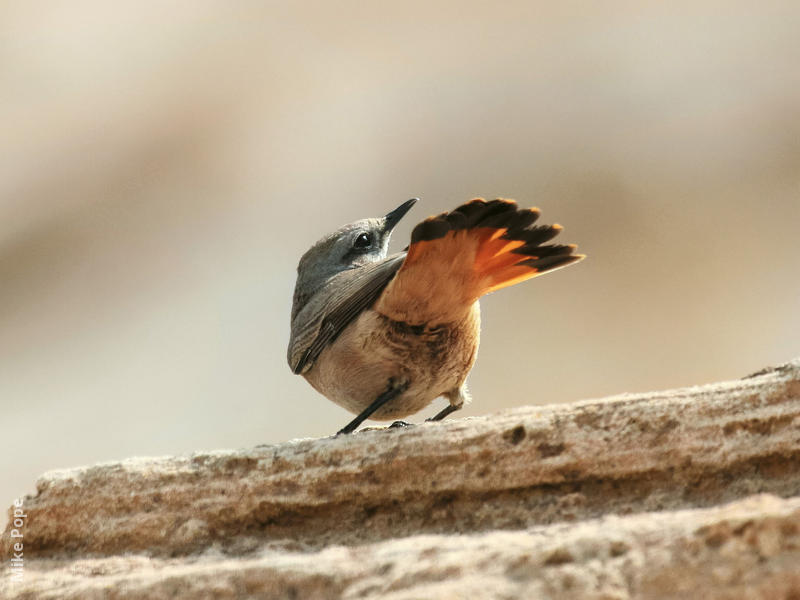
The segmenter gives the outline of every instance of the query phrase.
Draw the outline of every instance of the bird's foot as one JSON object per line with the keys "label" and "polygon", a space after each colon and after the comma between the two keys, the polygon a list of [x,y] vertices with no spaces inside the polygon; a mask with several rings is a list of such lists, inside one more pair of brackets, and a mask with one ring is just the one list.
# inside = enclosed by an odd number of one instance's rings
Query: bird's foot
{"label": "bird's foot", "polygon": [[352,433],[360,425],[381,407],[401,394],[408,388],[409,382],[407,381],[397,382],[393,377],[388,379],[388,384],[386,390],[382,393],[354,419],[343,428],[337,432],[336,436]]}

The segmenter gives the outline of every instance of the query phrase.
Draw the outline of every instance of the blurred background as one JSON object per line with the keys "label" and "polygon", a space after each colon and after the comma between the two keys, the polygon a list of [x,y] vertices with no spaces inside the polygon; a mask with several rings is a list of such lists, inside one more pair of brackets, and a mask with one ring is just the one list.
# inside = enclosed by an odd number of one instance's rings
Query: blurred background
{"label": "blurred background", "polygon": [[[353,219],[384,214],[411,196],[423,198],[395,231],[394,250],[403,248],[415,222],[476,196],[515,198],[565,226],[560,241],[577,243],[590,258],[576,266],[485,298],[482,348],[470,381],[475,402],[456,417],[496,412],[505,408],[696,384],[737,377],[800,355],[800,3],[788,2],[478,2],[331,3],[90,1],[0,4],[0,396],[3,418],[0,506],[33,489],[42,471],[130,457],[241,447],[333,433],[352,418],[290,372],[285,359],[295,267],[301,254],[322,235]],[[442,408],[442,400],[416,421]]]}

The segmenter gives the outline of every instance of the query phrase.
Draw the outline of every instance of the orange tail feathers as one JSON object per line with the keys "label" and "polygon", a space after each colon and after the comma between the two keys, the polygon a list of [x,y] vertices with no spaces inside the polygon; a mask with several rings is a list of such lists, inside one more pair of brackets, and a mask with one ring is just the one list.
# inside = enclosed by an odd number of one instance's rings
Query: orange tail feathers
{"label": "orange tail feathers", "polygon": [[490,201],[475,199],[451,211],[427,219],[415,227],[405,262],[379,300],[377,309],[390,316],[412,321],[445,320],[455,316],[454,312],[466,310],[482,295],[526,280],[581,260],[585,256],[574,253],[576,245],[547,245],[562,229],[559,225],[534,225],[539,216],[538,209],[520,209],[514,200],[499,199]]}

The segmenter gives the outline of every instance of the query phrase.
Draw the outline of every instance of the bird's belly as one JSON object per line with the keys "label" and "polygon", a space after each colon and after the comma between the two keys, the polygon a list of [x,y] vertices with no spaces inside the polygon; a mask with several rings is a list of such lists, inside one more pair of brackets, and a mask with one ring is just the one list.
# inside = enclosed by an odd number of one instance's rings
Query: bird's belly
{"label": "bird's belly", "polygon": [[304,375],[313,387],[329,399],[357,415],[391,385],[406,387],[402,393],[371,415],[370,419],[387,420],[403,418],[421,410],[441,395],[458,389],[463,383],[475,360],[479,343],[480,315],[479,306],[476,301],[464,318],[457,322],[432,327],[414,326],[392,320],[373,310],[366,310],[343,331],[332,344],[321,353],[311,370]]}

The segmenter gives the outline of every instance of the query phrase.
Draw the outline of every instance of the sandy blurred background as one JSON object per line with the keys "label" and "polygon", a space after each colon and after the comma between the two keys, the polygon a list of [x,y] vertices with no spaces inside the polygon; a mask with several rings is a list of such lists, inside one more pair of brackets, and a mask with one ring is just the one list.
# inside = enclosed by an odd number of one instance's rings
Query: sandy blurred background
{"label": "sandy blurred background", "polygon": [[171,454],[331,434],[352,418],[290,372],[284,359],[297,258],[322,234],[356,218],[381,215],[413,195],[423,198],[395,233],[394,248],[404,247],[413,223],[477,195],[514,197],[566,226],[561,240],[578,243],[590,258],[577,266],[491,296],[484,301],[484,333],[479,360],[470,380],[475,402],[459,416],[490,413],[508,407],[687,385],[737,377],[800,354],[800,3],[788,2],[576,2],[440,3],[99,2],[5,2],[0,7],[0,390],[3,419],[0,506],[33,489],[36,476],[47,470],[139,455]]}

